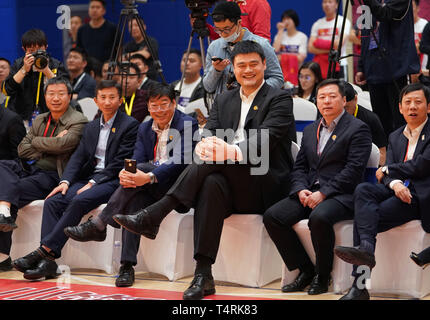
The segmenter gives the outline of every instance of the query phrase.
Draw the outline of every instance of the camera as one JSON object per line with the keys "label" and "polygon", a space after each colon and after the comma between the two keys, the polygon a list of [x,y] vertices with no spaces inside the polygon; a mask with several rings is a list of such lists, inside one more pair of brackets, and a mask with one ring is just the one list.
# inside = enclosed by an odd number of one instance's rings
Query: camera
{"label": "camera", "polygon": [[133,6],[137,3],[147,3],[147,0],[121,0],[121,3],[125,6]]}
{"label": "camera", "polygon": [[208,0],[204,1],[200,0],[185,0],[186,5],[191,11],[191,18],[195,20],[193,24],[193,29],[202,37],[206,37],[210,34],[206,26],[206,19],[209,14],[209,8],[218,0]]}
{"label": "camera", "polygon": [[45,50],[37,50],[33,55],[35,59],[34,61],[34,65],[39,69],[43,69],[48,65],[49,57]]}

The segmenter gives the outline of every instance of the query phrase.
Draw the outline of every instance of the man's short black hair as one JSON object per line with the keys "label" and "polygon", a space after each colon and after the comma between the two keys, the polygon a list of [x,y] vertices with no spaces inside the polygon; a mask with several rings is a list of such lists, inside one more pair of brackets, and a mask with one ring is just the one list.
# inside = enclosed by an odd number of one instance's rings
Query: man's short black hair
{"label": "man's short black hair", "polygon": [[148,59],[147,59],[141,54],[137,53],[130,56],[129,60],[132,61],[130,60],[138,59],[142,61],[145,65],[149,67],[149,63]]}
{"label": "man's short black hair", "polygon": [[281,17],[281,23],[285,18],[289,18],[288,17],[292,19],[295,25],[295,27],[298,27],[300,23],[299,17],[296,11],[292,9],[287,9],[289,10],[284,11]]}
{"label": "man's short black hair", "polygon": [[92,1],[97,1],[101,3],[104,8],[106,8],[106,1],[104,0],[90,0],[89,3],[94,2]]}
{"label": "man's short black hair", "polygon": [[409,93],[422,90],[425,96],[427,104],[429,104],[430,102],[430,90],[428,87],[421,83],[411,83],[413,84],[406,85],[401,91],[399,97],[399,102],[401,103],[404,96]]}
{"label": "man's short black hair", "polygon": [[103,89],[112,88],[116,88],[118,92],[119,97],[123,96],[122,95],[122,89],[120,84],[119,84],[114,80],[103,80],[99,82],[96,87],[96,91],[95,93],[97,97],[98,91],[99,91]]}
{"label": "man's short black hair", "polygon": [[418,7],[420,3],[420,0],[414,0],[415,3]]}
{"label": "man's short black hair", "polygon": [[258,43],[254,41],[250,40],[242,40],[235,44],[234,48],[232,52],[231,57],[232,64],[234,64],[234,60],[237,55],[240,54],[256,53],[259,54],[263,62],[265,60],[265,56],[264,51],[261,45]]}
{"label": "man's short black hair", "polygon": [[10,67],[11,65],[11,64],[9,60],[3,57],[0,57],[0,61],[4,61],[7,62]]}
{"label": "man's short black hair", "polygon": [[226,20],[227,19],[235,23],[240,19],[241,19],[241,11],[239,5],[235,2],[221,2],[217,4],[213,10],[211,15],[214,22],[221,22]]}
{"label": "man's short black hair", "polygon": [[344,91],[347,103],[353,100],[356,97],[357,93],[353,86],[348,82],[342,80],[341,83],[342,83],[344,87]]}
{"label": "man's short black hair", "polygon": [[70,49],[69,53],[70,55],[70,52],[75,52],[79,53],[82,57],[82,58],[84,61],[88,61],[88,55],[84,49],[79,47],[75,47]]}
{"label": "man's short black hair", "polygon": [[32,46],[33,45],[43,46],[47,47],[47,38],[45,34],[42,30],[38,29],[30,29],[22,35],[21,41],[22,45],[23,48],[27,48]]}
{"label": "man's short black hair", "polygon": [[345,97],[345,91],[343,83],[344,81],[342,80],[329,78],[319,83],[317,87],[316,92],[318,94],[319,89],[326,86],[331,85],[335,85],[337,86],[342,97]]}
{"label": "man's short black hair", "polygon": [[71,95],[73,90],[69,80],[63,77],[54,77],[52,78],[47,80],[47,81],[44,86],[44,93],[46,93],[47,89],[50,85],[59,84],[64,84],[66,87],[69,95]]}
{"label": "man's short black hair", "polygon": [[171,101],[175,100],[175,93],[174,88],[173,86],[169,84],[165,84],[157,82],[155,83],[154,83],[149,86],[148,95],[148,100],[151,99],[157,99],[165,96],[169,98]]}
{"label": "man's short black hair", "polygon": [[[201,59],[202,58],[201,53],[201,51],[199,49],[195,48],[190,48],[189,54],[194,54],[198,55]],[[188,52],[186,51],[184,51],[183,54],[184,55]]]}

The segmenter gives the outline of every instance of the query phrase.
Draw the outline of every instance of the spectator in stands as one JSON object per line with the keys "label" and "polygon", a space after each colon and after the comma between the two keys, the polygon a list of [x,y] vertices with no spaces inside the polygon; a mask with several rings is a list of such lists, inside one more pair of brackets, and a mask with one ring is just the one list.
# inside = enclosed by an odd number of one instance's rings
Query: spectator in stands
{"label": "spectator in stands", "polygon": [[[58,60],[50,56],[46,51],[48,44],[45,34],[41,29],[31,29],[24,33],[21,39],[22,44],[22,48],[25,52],[25,56],[17,59],[13,64],[8,78],[5,80],[3,89],[5,94],[10,97],[8,109],[10,108],[21,116],[23,120],[30,121],[36,117],[39,113],[43,113],[49,111],[46,105],[43,87],[43,84],[49,79],[55,77],[59,78],[63,77],[68,78],[67,72],[63,64]],[[48,55],[48,64],[43,68],[37,68],[35,64],[35,58],[33,54],[40,50]],[[38,66],[43,67],[43,65]]]}
{"label": "spectator in stands", "polygon": [[[427,55],[428,57],[430,54],[430,22],[429,24],[428,22],[423,31],[422,36],[420,43],[419,49],[422,53]],[[430,68],[430,59],[428,59],[427,64],[425,67],[428,71]]]}
{"label": "spectator in stands", "polygon": [[298,85],[297,76],[298,70],[307,56],[307,49],[308,37],[303,33],[297,30],[300,23],[298,15],[294,10],[290,9],[285,11],[284,11],[281,17],[281,22],[277,23],[278,32],[273,41],[273,46],[277,54],[280,61],[284,77],[294,85]]}
{"label": "spectator in stands", "polygon": [[90,0],[88,14],[90,18],[89,23],[81,26],[78,31],[77,40],[77,46],[84,49],[90,57],[94,57],[101,62],[109,60],[114,44],[116,31],[116,25],[104,18],[106,11],[106,0]]}
{"label": "spectator in stands", "polygon": [[87,57],[87,65],[84,70],[85,72],[91,76],[91,78],[95,79],[96,83],[96,86],[102,79],[102,69],[103,63],[96,59],[91,57]]}
{"label": "spectator in stands", "polygon": [[[241,12],[239,6],[234,2],[219,2],[212,11],[212,17],[214,21],[215,31],[221,35],[221,38],[214,41],[209,45],[207,52],[205,73],[203,79],[203,85],[207,92],[217,94],[221,93],[229,88],[233,88],[237,83],[234,79],[234,75],[230,60],[232,49],[240,40],[252,40],[258,42],[263,48],[266,59],[265,79],[268,85],[277,88],[281,88],[284,83],[282,71],[280,65],[273,48],[267,40],[253,34],[247,29],[242,27]],[[219,58],[223,60],[212,61],[212,58]]]}
{"label": "spectator in stands", "polygon": [[310,101],[316,105],[316,89],[318,85],[322,80],[321,70],[319,64],[315,62],[310,61],[303,64],[300,68],[298,74],[298,91],[297,96]]}
{"label": "spectator in stands", "polygon": [[[263,48],[256,42],[248,40],[235,44],[232,54],[232,61],[236,77],[241,87],[217,96],[205,128],[212,134],[219,134],[204,139],[196,145],[196,161],[188,166],[165,196],[155,203],[131,215],[116,214],[112,218],[128,230],[154,239],[158,232],[160,223],[171,211],[182,204],[188,208],[194,207],[194,257],[197,262],[194,278],[190,286],[184,293],[183,298],[187,300],[197,300],[216,292],[211,269],[217,254],[224,219],[232,213],[246,213],[261,214],[266,208],[280,199],[289,186],[289,173],[292,165],[291,144],[296,138],[291,96],[284,91],[271,87],[264,80],[265,61]],[[248,154],[262,155],[261,161],[265,162],[264,169],[254,172],[255,164],[259,162],[253,155],[248,158]],[[247,116],[241,114],[241,109],[246,111]],[[226,134],[226,130],[236,134]]]}
{"label": "spectator in stands", "polygon": [[[159,48],[158,41],[154,38],[148,35],[146,40],[144,35],[140,29],[137,21],[134,17],[129,23],[129,31],[133,39],[124,46],[124,52],[127,58],[135,54],[140,54],[144,56],[148,61],[149,69],[147,73],[148,78],[153,80],[157,80],[158,75],[156,67],[154,62],[158,60],[159,54],[158,55]],[[146,31],[146,26],[142,18],[139,18],[143,26],[145,33]],[[154,57],[151,53],[148,46],[148,42],[153,51]]]}
{"label": "spectator in stands", "polygon": [[66,63],[68,69],[73,90],[72,100],[79,100],[87,97],[94,98],[96,86],[96,82],[90,75],[85,72],[85,68],[87,65],[87,55],[85,51],[79,47],[75,47],[70,50]]}
{"label": "spectator in stands", "polygon": [[80,16],[75,15],[70,18],[70,30],[64,30],[65,34],[65,36],[63,36],[63,61],[66,61],[69,53],[71,49],[76,47],[77,45],[77,36],[79,28],[82,26],[82,20]]}
{"label": "spectator in stands", "polygon": [[412,1],[413,9],[414,25],[415,43],[418,55],[419,55],[422,70],[426,69],[428,58],[428,56],[420,52],[419,46],[422,38],[422,34],[424,29],[428,22],[428,21],[420,17],[419,14],[420,10],[419,9],[420,0],[414,0]]}
{"label": "spectator in stands", "polygon": [[139,67],[135,64],[131,63],[126,65],[125,67],[121,67],[121,82],[123,95],[123,102],[120,108],[120,110],[125,112],[126,114],[135,118],[139,121],[139,123],[143,122],[148,115],[149,117],[149,113],[147,105],[147,91],[140,89],[138,89],[141,84],[143,76],[140,73]]}
{"label": "spectator in stands", "polygon": [[139,68],[142,79],[141,83],[138,89],[147,90],[148,90],[150,86],[158,82],[156,81],[148,78],[147,75],[149,68],[149,64],[148,60],[144,58],[145,57],[140,54],[135,54],[131,56],[129,61],[132,63],[136,64]]}
{"label": "spectator in stands", "polygon": [[6,58],[0,57],[0,89],[1,87],[0,94],[0,107],[5,107],[7,108],[10,97],[5,94],[4,89],[4,80],[9,76],[10,70],[10,62]]}
{"label": "spectator in stands", "polygon": [[18,210],[32,201],[45,198],[58,183],[69,158],[78,144],[84,127],[88,120],[84,115],[69,106],[72,92],[72,88],[67,79],[55,77],[47,81],[44,91],[49,112],[39,115],[34,121],[33,125],[18,147],[18,160],[0,160],[0,175],[2,179],[2,187],[0,191],[0,252],[2,257],[7,260],[6,264],[12,264],[9,256],[12,238],[12,230],[17,227],[15,222]]}
{"label": "spectator in stands", "polygon": [[[293,292],[302,291],[310,284],[308,294],[315,295],[327,292],[330,282],[333,263],[333,250],[335,242],[335,237],[333,226],[336,222],[353,219],[353,193],[355,188],[363,179],[366,166],[371,150],[371,134],[368,126],[345,111],[344,107],[346,102],[343,85],[338,79],[329,79],[320,83],[317,89],[317,105],[323,118],[306,127],[303,133],[302,143],[295,162],[291,176],[291,189],[287,197],[269,208],[264,214],[263,221],[270,237],[274,242],[289,271],[299,269],[300,273],[294,281],[282,287],[282,292]],[[316,257],[316,265],[314,266],[293,227],[297,223],[303,219],[309,219],[308,225],[311,233],[312,242]]]}
{"label": "spectator in stands", "polygon": [[[335,28],[336,35],[333,49],[337,50],[339,44],[341,29],[344,17],[339,14],[336,29],[334,26],[339,0],[322,0],[322,6],[325,16],[314,23],[311,30],[311,35],[309,40],[308,51],[315,55],[313,61],[318,62],[321,68],[323,79],[327,78],[329,63],[329,52],[331,47],[332,37]],[[347,78],[346,70],[347,64],[345,58],[336,67],[336,78]],[[346,49],[345,45],[349,37],[351,26],[350,20],[346,20],[345,25],[344,36],[341,56],[346,56]]]}
{"label": "spectator in stands", "polygon": [[[176,102],[173,87],[163,84],[157,83],[149,90],[149,109],[153,119],[140,125],[134,152],[132,159],[136,159],[137,165],[136,173],[132,173],[122,170],[119,175],[121,185],[115,192],[102,212],[96,217],[76,227],[66,227],[65,232],[68,236],[77,241],[104,241],[106,237],[106,226],[109,224],[115,227],[119,227],[112,219],[113,215],[119,212],[132,213],[153,203],[162,198],[185,168],[186,159],[190,159],[196,142],[185,141],[185,134],[188,130],[192,136],[198,129],[197,122],[192,118],[175,109]],[[137,262],[137,256],[140,240],[140,236],[123,229],[122,238],[121,266],[118,277],[115,283],[117,287],[127,287],[134,284],[134,271],[133,267]],[[173,138],[168,141],[167,136],[169,130],[176,130]]]}
{"label": "spectator in stands", "polygon": [[365,265],[371,270],[375,265],[375,249],[377,233],[383,232],[412,220],[420,219],[425,232],[430,232],[430,222],[428,212],[430,201],[430,190],[429,186],[430,170],[429,162],[430,156],[430,126],[428,122],[428,112],[430,112],[430,89],[419,83],[406,86],[400,93],[400,112],[408,123],[390,134],[386,165],[378,169],[376,173],[379,184],[363,183],[358,186],[354,193],[354,247],[347,247],[339,246],[335,248],[336,255],[346,262],[354,265],[352,274],[355,279],[351,288],[341,300],[369,300],[369,294],[360,276],[362,272],[356,267]]}
{"label": "spectator in stands", "polygon": [[411,1],[405,0],[399,0],[385,1],[383,4],[376,0],[363,0],[363,3],[369,7],[372,15],[372,29],[362,28],[361,33],[362,46],[361,51],[361,57],[359,63],[359,71],[355,76],[355,84],[362,85],[367,83],[373,109],[381,121],[387,137],[393,131],[404,124],[404,119],[399,112],[399,92],[407,83],[407,75],[412,74],[417,74],[420,70],[419,60],[414,42],[413,15]]}
{"label": "spectator in stands", "polygon": [[0,160],[12,160],[18,158],[18,153],[17,148],[22,139],[26,135],[26,131],[22,120],[16,113],[0,106]]}
{"label": "spectator in stands", "polygon": [[135,119],[118,110],[121,104],[121,86],[112,80],[106,80],[101,82],[97,89],[95,101],[101,112],[101,117],[94,120],[86,125],[79,145],[67,164],[58,186],[53,189],[45,199],[43,212],[40,247],[27,255],[13,261],[13,265],[16,269],[24,274],[24,278],[31,280],[56,277],[58,267],[55,259],[61,258],[61,252],[68,239],[64,232],[65,227],[77,225],[85,214],[107,202],[112,194],[119,186],[118,174],[124,165],[124,160],[132,155],[139,124]]}
{"label": "spectator in stands", "polygon": [[345,109],[348,113],[363,121],[363,122],[367,124],[371,131],[372,137],[372,142],[379,148],[380,154],[380,158],[379,165],[382,166],[385,164],[386,156],[386,149],[388,142],[384,131],[381,123],[377,115],[371,111],[357,104],[358,100],[357,93],[351,84],[344,81],[346,102]]}
{"label": "spectator in stands", "polygon": [[[109,76],[109,67],[110,61],[107,61],[103,63],[101,72],[102,74],[102,80],[108,80]],[[114,70],[112,71],[111,78],[112,79],[119,83],[121,79],[120,72],[118,65],[116,65]]]}

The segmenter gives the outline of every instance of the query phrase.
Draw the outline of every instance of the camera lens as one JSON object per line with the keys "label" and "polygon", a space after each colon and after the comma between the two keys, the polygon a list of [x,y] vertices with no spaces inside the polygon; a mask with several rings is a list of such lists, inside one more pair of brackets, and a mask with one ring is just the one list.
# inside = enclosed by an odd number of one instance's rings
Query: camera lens
{"label": "camera lens", "polygon": [[39,69],[44,69],[48,64],[48,59],[46,53],[43,51],[38,51],[32,55],[36,58],[35,59],[34,65]]}

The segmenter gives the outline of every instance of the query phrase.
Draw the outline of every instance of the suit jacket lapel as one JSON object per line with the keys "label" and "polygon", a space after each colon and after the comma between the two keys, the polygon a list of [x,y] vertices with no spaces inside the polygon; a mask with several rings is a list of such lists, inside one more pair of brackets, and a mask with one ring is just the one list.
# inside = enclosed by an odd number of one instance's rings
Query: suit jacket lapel
{"label": "suit jacket lapel", "polygon": [[259,91],[254,99],[248,112],[247,116],[245,120],[244,128],[247,128],[247,124],[253,119],[263,105],[268,89],[268,85],[265,83]]}
{"label": "suit jacket lapel", "polygon": [[118,132],[121,128],[120,129],[121,118],[124,114],[118,111],[115,118],[114,122],[113,122],[111,130],[109,134],[107,143],[106,148],[106,159],[105,161],[107,165],[107,160],[109,153],[109,148],[113,140],[117,136]]}
{"label": "suit jacket lapel", "polygon": [[231,122],[231,129],[232,127],[235,132],[237,130],[239,123],[241,115],[241,100],[239,90],[241,89],[238,89],[234,95],[231,102],[227,107],[232,109],[231,110],[227,110],[225,113],[226,116],[230,117],[230,121],[225,122],[227,123]]}
{"label": "suit jacket lapel", "polygon": [[423,147],[427,144],[427,140],[428,140],[430,136],[429,127],[430,129],[429,122],[428,120],[427,122],[423,128],[418,139],[416,148],[414,153],[413,158],[413,159],[417,158],[415,157],[420,154]]}
{"label": "suit jacket lapel", "polygon": [[320,157],[320,162],[322,161],[325,156],[336,142],[337,139],[347,127],[350,121],[349,122],[348,116],[346,110],[344,114],[341,118],[332,133],[326,144]]}

